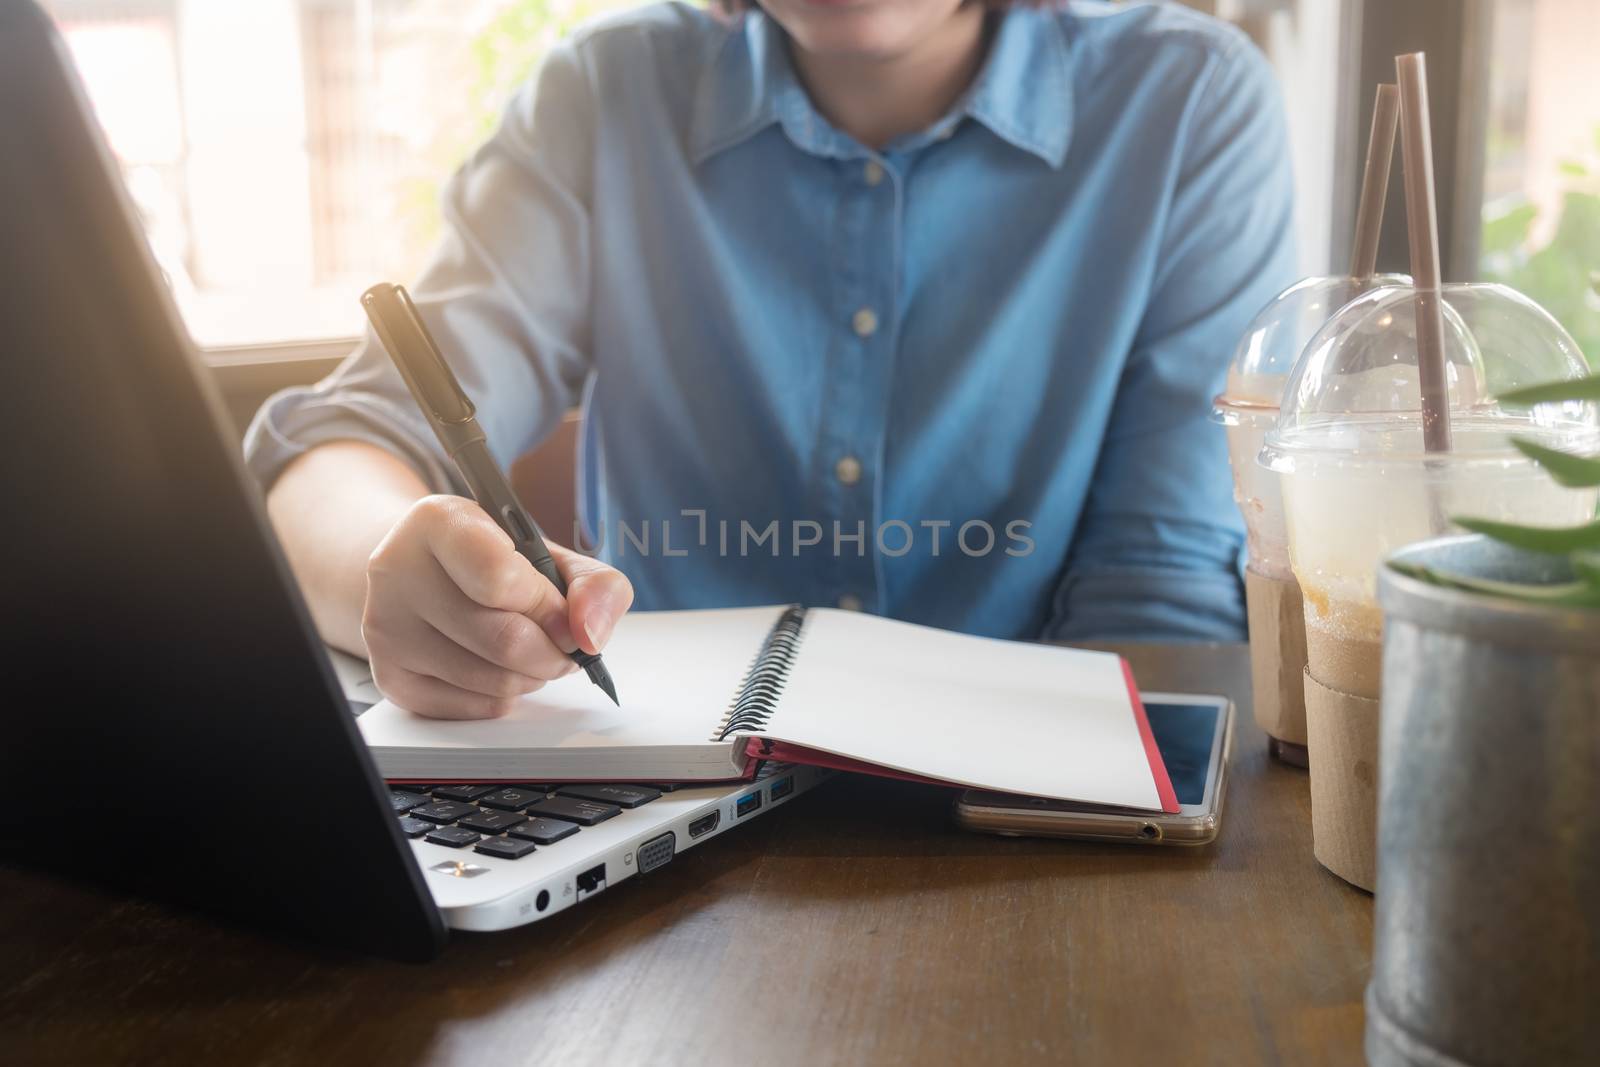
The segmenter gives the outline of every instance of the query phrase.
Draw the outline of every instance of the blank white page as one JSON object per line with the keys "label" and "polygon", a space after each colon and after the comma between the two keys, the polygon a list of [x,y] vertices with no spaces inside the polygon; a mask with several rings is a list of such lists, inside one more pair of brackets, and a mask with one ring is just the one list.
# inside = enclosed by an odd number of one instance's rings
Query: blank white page
{"label": "blank white page", "polygon": [[707,611],[631,612],[621,620],[603,655],[622,704],[615,706],[580,670],[526,697],[505,718],[463,721],[429,719],[384,701],[364,713],[357,722],[384,776],[399,778],[591,778],[595,777],[728,778],[739,770],[730,745],[710,740],[783,608],[759,607]]}
{"label": "blank white page", "polygon": [[807,614],[798,653],[763,735],[921,776],[991,790],[1160,811],[1160,802],[1120,659],[1110,654],[976,637],[845,611],[812,608]]}

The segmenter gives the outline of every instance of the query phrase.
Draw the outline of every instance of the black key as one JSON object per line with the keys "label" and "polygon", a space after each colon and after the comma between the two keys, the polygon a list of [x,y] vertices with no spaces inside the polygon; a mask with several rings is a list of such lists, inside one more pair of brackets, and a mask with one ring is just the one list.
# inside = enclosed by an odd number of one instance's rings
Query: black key
{"label": "black key", "polygon": [[395,813],[404,813],[419,806],[429,803],[429,797],[408,792],[395,791],[391,793],[391,802]]}
{"label": "black key", "polygon": [[404,782],[391,782],[387,785],[392,791],[425,794],[437,787],[432,784]]}
{"label": "black key", "polygon": [[425,841],[454,848],[461,848],[479,841],[481,835],[475,832],[457,827],[447,827],[437,827],[425,836]]}
{"label": "black key", "polygon": [[409,812],[411,816],[439,824],[449,824],[478,811],[472,805],[452,801],[439,801],[414,808]]}
{"label": "black key", "polygon": [[503,837],[495,837],[482,840],[475,846],[475,852],[507,859],[518,859],[537,850],[533,841]]}
{"label": "black key", "polygon": [[670,793],[689,786],[684,783],[655,783],[653,787],[664,793]]}
{"label": "black key", "polygon": [[553,792],[558,786],[548,783],[512,783],[510,787],[519,790],[523,790],[536,793],[543,795]]}
{"label": "black key", "polygon": [[562,787],[558,795],[612,804],[631,809],[659,798],[662,794],[662,790],[646,785],[600,784],[578,784]]}
{"label": "black key", "polygon": [[402,815],[399,819],[401,831],[407,838],[416,838],[435,828],[433,824],[423,820]]}
{"label": "black key", "polygon": [[457,825],[489,834],[498,834],[510,827],[524,821],[523,815],[502,811],[481,811],[460,820]]}
{"label": "black key", "polygon": [[531,804],[545,798],[545,792],[541,789],[537,791],[524,787],[502,789],[481,798],[478,802],[481,807],[512,811],[519,811]]}
{"label": "black key", "polygon": [[499,785],[467,784],[457,784],[437,787],[431,792],[437,797],[450,800],[465,801],[472,801],[499,788]]}
{"label": "black key", "polygon": [[577,823],[583,826],[592,826],[620,814],[622,809],[612,805],[574,798],[554,796],[525,810],[529,816],[543,816]]}
{"label": "black key", "polygon": [[579,828],[571,823],[548,818],[540,818],[536,817],[511,828],[508,832],[510,836],[530,840],[542,845],[548,845],[579,832]]}

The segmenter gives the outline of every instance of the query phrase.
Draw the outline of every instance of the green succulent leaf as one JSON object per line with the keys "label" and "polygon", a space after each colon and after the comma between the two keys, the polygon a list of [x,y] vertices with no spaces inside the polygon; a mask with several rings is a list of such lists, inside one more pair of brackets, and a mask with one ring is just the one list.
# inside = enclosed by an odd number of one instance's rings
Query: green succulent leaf
{"label": "green succulent leaf", "polygon": [[1511,442],[1517,449],[1544,468],[1558,484],[1571,488],[1600,486],[1600,457],[1592,458],[1580,456],[1546,447],[1527,438],[1514,437]]}
{"label": "green succulent leaf", "polygon": [[1386,563],[1389,569],[1399,574],[1428,584],[1449,587],[1452,583],[1442,574],[1427,566],[1398,560],[1391,560]]}
{"label": "green succulent leaf", "polygon": [[1600,552],[1585,551],[1571,553],[1571,562],[1574,572],[1580,580],[1585,581],[1600,594]]}
{"label": "green succulent leaf", "polygon": [[1502,394],[1498,398],[1503,405],[1518,407],[1550,402],[1600,400],[1600,375],[1591,375],[1586,377],[1519,389]]}
{"label": "green succulent leaf", "polygon": [[1502,543],[1530,551],[1558,555],[1588,550],[1600,550],[1600,520],[1576,527],[1535,527],[1467,517],[1452,517],[1452,521],[1468,531],[1482,534]]}
{"label": "green succulent leaf", "polygon": [[1600,586],[1583,580],[1556,584],[1522,584],[1475,578],[1443,572],[1424,566],[1391,560],[1388,567],[1400,574],[1438,587],[1554,607],[1571,607],[1600,609]]}

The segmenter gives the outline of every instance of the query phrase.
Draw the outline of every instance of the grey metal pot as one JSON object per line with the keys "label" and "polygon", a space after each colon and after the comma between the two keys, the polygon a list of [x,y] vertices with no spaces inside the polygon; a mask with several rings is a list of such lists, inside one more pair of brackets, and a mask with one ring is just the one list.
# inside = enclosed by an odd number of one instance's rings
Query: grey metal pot
{"label": "grey metal pot", "polygon": [[[1366,1052],[1372,1064],[1482,1065],[1600,1063],[1600,612],[1549,608],[1434,587],[1382,568],[1378,595],[1386,614],[1379,767],[1378,866],[1373,975],[1367,991]],[[1542,582],[1572,580],[1565,561],[1500,546],[1481,537],[1454,537],[1413,545],[1392,557],[1479,578]]]}

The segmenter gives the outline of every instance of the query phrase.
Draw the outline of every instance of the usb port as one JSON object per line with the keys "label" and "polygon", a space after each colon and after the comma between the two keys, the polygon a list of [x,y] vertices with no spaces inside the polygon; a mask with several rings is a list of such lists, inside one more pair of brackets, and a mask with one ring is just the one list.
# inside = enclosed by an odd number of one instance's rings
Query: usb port
{"label": "usb port", "polygon": [[772,783],[770,787],[770,796],[772,801],[776,802],[788,796],[794,791],[794,780],[792,776],[786,776]]}
{"label": "usb port", "polygon": [[694,820],[688,825],[688,833],[691,838],[697,838],[717,828],[720,822],[720,811],[714,811],[709,814]]}
{"label": "usb port", "polygon": [[758,791],[739,798],[735,804],[735,818],[742,818],[758,810],[762,804],[762,794]]}

